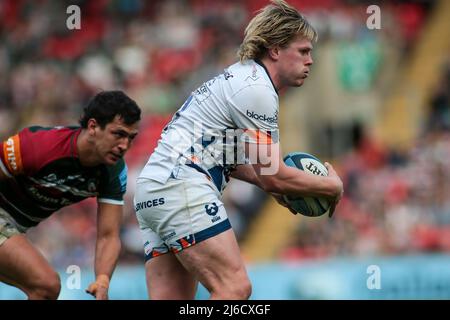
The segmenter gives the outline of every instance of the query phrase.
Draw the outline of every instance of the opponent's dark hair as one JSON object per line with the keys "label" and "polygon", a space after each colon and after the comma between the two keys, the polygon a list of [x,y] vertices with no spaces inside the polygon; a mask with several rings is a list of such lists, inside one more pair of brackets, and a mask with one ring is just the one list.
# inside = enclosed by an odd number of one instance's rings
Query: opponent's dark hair
{"label": "opponent's dark hair", "polygon": [[88,121],[92,118],[96,120],[99,125],[102,129],[109,123],[113,121],[116,116],[119,116],[125,124],[130,125],[135,123],[141,119],[141,111],[135,101],[130,98],[122,91],[102,91],[93,97],[85,108],[83,114],[80,119],[79,122],[82,128],[87,128]]}

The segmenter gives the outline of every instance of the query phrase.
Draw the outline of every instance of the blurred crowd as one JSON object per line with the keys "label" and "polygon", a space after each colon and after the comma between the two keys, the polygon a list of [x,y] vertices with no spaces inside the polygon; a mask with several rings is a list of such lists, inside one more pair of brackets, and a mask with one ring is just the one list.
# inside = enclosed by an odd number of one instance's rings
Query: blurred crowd
{"label": "blurred crowd", "polygon": [[[345,187],[345,195],[337,209],[334,217],[328,221],[324,218],[303,219],[290,244],[279,253],[283,259],[313,259],[334,256],[348,256],[393,255],[423,252],[450,252],[450,70],[450,64],[443,67],[443,75],[431,100],[428,115],[424,120],[423,133],[412,148],[407,150],[390,150],[362,131],[354,149],[339,160],[339,168]],[[318,223],[317,219],[324,219]]]}
{"label": "blurred crowd", "polygon": [[[92,96],[101,90],[122,89],[140,105],[144,115],[139,136],[126,158],[130,170],[122,235],[123,243],[121,263],[143,262],[143,250],[132,204],[135,178],[155,146],[162,128],[192,90],[236,60],[236,52],[246,24],[255,11],[267,4],[267,0],[157,0],[153,1],[135,0],[65,0],[61,1],[39,0],[1,0],[0,6],[0,139],[4,138],[21,128],[32,124],[47,126],[75,124],[83,107]],[[366,252],[393,252],[411,249],[410,235],[414,234],[415,247],[424,249],[445,244],[430,243],[430,237],[445,230],[434,226],[449,208],[444,195],[446,181],[444,173],[448,167],[437,154],[446,150],[445,132],[423,138],[412,153],[394,154],[372,143],[361,143],[342,163],[346,186],[346,194],[336,218],[326,224],[303,223],[291,251],[300,256]],[[92,265],[95,237],[95,200],[88,200],[77,205],[66,208],[30,231],[30,237],[54,265],[63,267],[73,264],[83,266]],[[299,7],[317,28],[322,42],[332,39],[347,40],[365,36],[368,32],[364,23],[367,16],[365,9],[370,3],[339,0],[291,0],[287,2]],[[385,24],[380,36],[391,37],[392,42],[404,45],[405,52],[420,30],[428,2],[410,4],[405,1],[397,1],[393,4],[385,4],[387,10],[383,12]],[[225,198],[229,216],[239,239],[244,239],[247,227],[267,197],[259,190],[245,183],[234,182],[229,185]],[[81,30],[68,30],[66,20],[71,16],[65,9],[74,4],[81,8]],[[420,207],[428,205],[432,208],[425,221]],[[448,112],[448,99],[446,109],[439,105],[434,112]],[[401,28],[400,32],[389,33],[395,28]],[[425,191],[432,185],[436,191]],[[402,41],[396,41],[395,37],[400,34]],[[436,174],[443,180],[436,183]]]}
{"label": "blurred crowd", "polygon": [[[30,125],[54,126],[75,124],[83,108],[91,97],[102,90],[121,89],[134,99],[144,111],[139,135],[126,158],[129,171],[125,213],[122,235],[123,242],[122,263],[143,262],[143,248],[132,204],[135,178],[157,143],[161,130],[188,95],[206,79],[221,72],[225,66],[235,61],[237,48],[242,38],[243,30],[251,13],[265,5],[266,1],[230,1],[180,0],[146,1],[139,0],[53,1],[1,0],[0,6],[0,138],[4,139],[15,131]],[[83,266],[92,265],[96,229],[95,200],[87,200],[79,204],[65,208],[28,233],[30,237],[54,265],[63,267],[72,264]],[[231,216],[235,216],[234,225],[237,230],[244,230],[247,224],[246,216],[250,216],[263,204],[261,192],[251,187],[236,184],[237,191],[228,196]],[[69,29],[65,23],[75,11],[66,11],[70,5],[77,5],[81,10],[81,29]]]}

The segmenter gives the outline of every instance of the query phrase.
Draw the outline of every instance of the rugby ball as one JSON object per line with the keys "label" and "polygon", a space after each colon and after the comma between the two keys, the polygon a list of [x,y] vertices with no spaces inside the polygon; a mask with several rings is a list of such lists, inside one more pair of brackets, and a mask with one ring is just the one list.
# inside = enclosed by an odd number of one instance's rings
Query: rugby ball
{"label": "rugby ball", "polygon": [[[306,197],[285,196],[282,197],[290,206],[294,210],[298,213],[310,217],[317,217],[327,213],[330,208],[330,204],[328,200],[324,198]],[[293,152],[285,156],[283,160],[286,165],[292,167],[302,170],[310,174],[325,176],[327,176],[328,172],[326,168],[319,159],[312,155],[307,153],[297,152]]]}

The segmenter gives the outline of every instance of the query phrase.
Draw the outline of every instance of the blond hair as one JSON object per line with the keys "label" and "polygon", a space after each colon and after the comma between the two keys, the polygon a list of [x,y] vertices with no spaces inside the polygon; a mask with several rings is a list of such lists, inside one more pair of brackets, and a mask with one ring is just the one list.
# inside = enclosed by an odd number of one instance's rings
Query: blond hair
{"label": "blond hair", "polygon": [[283,0],[271,0],[272,3],[263,8],[259,12],[249,23],[245,30],[245,36],[243,41],[239,48],[238,55],[241,61],[249,59],[258,59],[262,58],[269,48],[276,46],[284,47],[288,45],[290,41],[299,35],[313,41],[317,41],[317,32],[303,16],[298,11]]}

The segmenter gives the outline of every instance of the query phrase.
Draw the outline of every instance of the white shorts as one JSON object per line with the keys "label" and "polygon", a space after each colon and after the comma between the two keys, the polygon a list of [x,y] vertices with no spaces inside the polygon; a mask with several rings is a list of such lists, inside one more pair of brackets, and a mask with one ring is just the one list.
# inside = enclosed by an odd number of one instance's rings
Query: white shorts
{"label": "white shorts", "polygon": [[223,232],[231,228],[221,197],[220,193],[206,175],[190,167],[184,166],[178,166],[166,183],[161,183],[154,180],[138,177],[134,200],[134,206],[144,245],[145,261],[157,256],[170,252],[176,253],[186,248]]}

